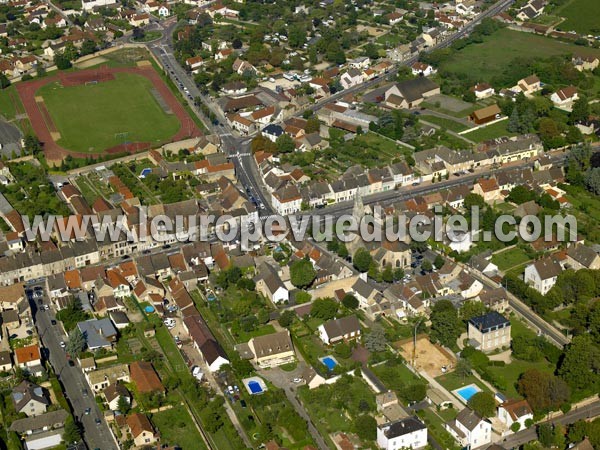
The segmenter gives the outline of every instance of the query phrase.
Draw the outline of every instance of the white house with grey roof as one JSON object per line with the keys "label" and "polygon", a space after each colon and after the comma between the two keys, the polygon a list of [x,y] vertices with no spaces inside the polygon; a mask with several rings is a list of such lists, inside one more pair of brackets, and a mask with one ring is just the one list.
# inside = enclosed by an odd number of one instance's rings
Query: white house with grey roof
{"label": "white house with grey roof", "polygon": [[280,303],[289,300],[289,291],[285,286],[276,270],[267,263],[263,263],[258,270],[259,275],[256,276],[254,280],[256,284],[256,290],[274,303]]}
{"label": "white house with grey roof", "polygon": [[247,343],[254,356],[254,361],[259,367],[264,368],[274,367],[293,362],[295,359],[295,353],[289,331],[286,330],[266,335],[254,337]]}
{"label": "white house with grey roof", "polygon": [[407,448],[414,449],[424,448],[427,444],[427,426],[422,422],[416,416],[403,418],[393,422],[378,425],[377,430],[377,444],[379,448],[389,450],[394,450]]}
{"label": "white house with grey roof", "polygon": [[544,295],[554,286],[560,273],[562,272],[562,268],[559,263],[548,257],[546,257],[528,265],[525,269],[524,278],[525,283],[526,283],[539,292]]}
{"label": "white house with grey roof", "polygon": [[455,419],[445,424],[445,429],[458,440],[460,444],[464,447],[478,448],[491,442],[491,423],[481,417],[471,409],[466,408],[459,412]]}

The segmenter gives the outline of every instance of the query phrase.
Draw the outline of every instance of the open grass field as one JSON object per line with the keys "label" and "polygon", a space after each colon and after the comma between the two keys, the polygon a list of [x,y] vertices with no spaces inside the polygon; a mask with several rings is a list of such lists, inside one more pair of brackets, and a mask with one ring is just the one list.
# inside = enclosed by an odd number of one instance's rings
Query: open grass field
{"label": "open grass field", "polygon": [[159,412],[152,415],[152,421],[156,427],[160,430],[162,442],[173,445],[177,444],[184,450],[188,450],[207,449],[189,414],[183,406],[180,405],[168,410]]}
{"label": "open grass field", "polygon": [[451,131],[458,132],[464,131],[468,128],[461,123],[450,119],[431,115],[421,115],[420,118],[424,121],[429,122],[435,125],[439,125],[441,127]]}
{"label": "open grass field", "polygon": [[492,262],[497,265],[500,270],[505,271],[512,268],[523,264],[530,260],[525,252],[519,248],[515,247],[508,250],[496,254],[492,256]]}
{"label": "open grass field", "polygon": [[63,147],[74,151],[95,153],[128,142],[142,142],[157,143],[166,140],[178,132],[181,124],[175,115],[167,113],[153,92],[152,82],[143,76],[127,73],[117,73],[115,79],[94,84],[85,84],[63,87],[58,83],[51,83],[39,89],[37,95],[42,97],[60,137],[57,143]]}
{"label": "open grass field", "polygon": [[504,120],[499,122],[483,127],[471,132],[463,133],[462,136],[475,142],[480,142],[504,136],[515,136],[515,133],[510,132],[507,130],[508,120]]}
{"label": "open grass field", "polygon": [[600,34],[600,23],[598,19],[600,16],[600,3],[596,0],[571,0],[554,14],[566,18],[559,26],[560,29],[566,31],[575,31],[582,34]]}
{"label": "open grass field", "polygon": [[[498,31],[491,36],[487,37],[483,43],[469,45],[442,63],[441,69],[473,76],[483,80],[489,80],[503,72],[509,66],[511,61],[518,57],[524,58],[547,57],[574,53],[600,56],[600,50],[596,49],[577,46],[554,39],[527,33],[510,30],[505,28]],[[597,22],[597,15],[590,15],[590,19]],[[596,0],[587,0],[592,4]]]}

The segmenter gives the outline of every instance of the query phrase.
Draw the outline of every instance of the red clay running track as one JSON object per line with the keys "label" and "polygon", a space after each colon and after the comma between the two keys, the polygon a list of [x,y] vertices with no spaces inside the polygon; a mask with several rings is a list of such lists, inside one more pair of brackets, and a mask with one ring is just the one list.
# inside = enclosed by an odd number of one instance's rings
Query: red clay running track
{"label": "red clay running track", "polygon": [[190,137],[196,137],[202,134],[192,119],[155,70],[150,66],[143,67],[125,67],[115,68],[103,67],[95,69],[90,69],[69,73],[61,72],[55,75],[22,83],[17,83],[16,87],[34,131],[43,144],[44,152],[46,159],[49,163],[59,163],[68,155],[81,158],[92,157],[99,157],[105,154],[128,152],[133,153],[151,148],[151,144],[142,142],[116,146],[97,153],[74,152],[60,146],[53,140],[41,110],[35,100],[35,94],[42,87],[50,83],[58,81],[67,86],[72,86],[94,80],[105,81],[114,78],[114,73],[131,73],[143,76],[150,80],[154,87],[158,91],[175,116],[179,119],[181,126],[179,132],[170,138],[172,142]]}

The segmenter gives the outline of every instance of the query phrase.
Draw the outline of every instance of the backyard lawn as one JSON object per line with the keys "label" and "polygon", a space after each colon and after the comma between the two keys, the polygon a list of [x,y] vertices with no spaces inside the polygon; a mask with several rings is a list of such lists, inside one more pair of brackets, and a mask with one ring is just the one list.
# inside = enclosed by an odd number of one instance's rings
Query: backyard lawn
{"label": "backyard lawn", "polygon": [[456,132],[460,132],[466,130],[467,128],[465,125],[453,120],[446,118],[430,115],[421,115],[420,118],[424,121],[429,122],[433,124],[438,125],[448,130]]}
{"label": "backyard lawn", "polygon": [[480,142],[504,136],[515,136],[515,133],[512,133],[507,130],[508,119],[493,124],[488,126],[483,127],[471,132],[463,133],[462,136],[468,139],[476,142]]}
{"label": "backyard lawn", "polygon": [[207,449],[189,414],[185,408],[180,405],[168,410],[159,412],[152,415],[152,421],[156,427],[160,430],[161,436],[161,443],[166,443],[180,446],[182,450],[200,450]]}
{"label": "backyard lawn", "polygon": [[517,266],[521,265],[530,260],[526,253],[520,248],[516,247],[504,251],[500,253],[497,253],[492,256],[492,262],[498,266],[501,271],[505,271]]}
{"label": "backyard lawn", "polygon": [[549,363],[545,360],[537,362],[532,362],[517,360],[514,361],[502,367],[489,365],[487,369],[498,378],[503,378],[506,382],[506,390],[503,392],[510,398],[521,398],[516,389],[516,385],[522,373],[531,369],[537,369],[541,371],[545,371],[552,372],[554,369],[553,365]]}

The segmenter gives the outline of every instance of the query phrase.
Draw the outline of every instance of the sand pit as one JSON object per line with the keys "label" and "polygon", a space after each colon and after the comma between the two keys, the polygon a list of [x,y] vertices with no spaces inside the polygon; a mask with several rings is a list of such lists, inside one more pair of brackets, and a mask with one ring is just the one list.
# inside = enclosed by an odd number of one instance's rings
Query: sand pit
{"label": "sand pit", "polygon": [[[417,342],[415,356],[415,368],[419,371],[424,371],[432,377],[436,377],[443,374],[442,367],[446,367],[447,372],[453,370],[456,364],[456,358],[444,349],[437,345],[432,344],[429,340],[427,336],[423,335],[417,337]],[[413,356],[413,339],[409,339],[397,342],[393,345],[399,349],[408,363],[412,364]]]}
{"label": "sand pit", "polygon": [[150,61],[146,60],[141,60],[136,63],[138,67],[147,67],[152,65]]}
{"label": "sand pit", "polygon": [[79,69],[85,69],[104,63],[108,61],[106,58],[102,57],[99,56],[82,62],[80,63],[75,64],[75,67]]}

